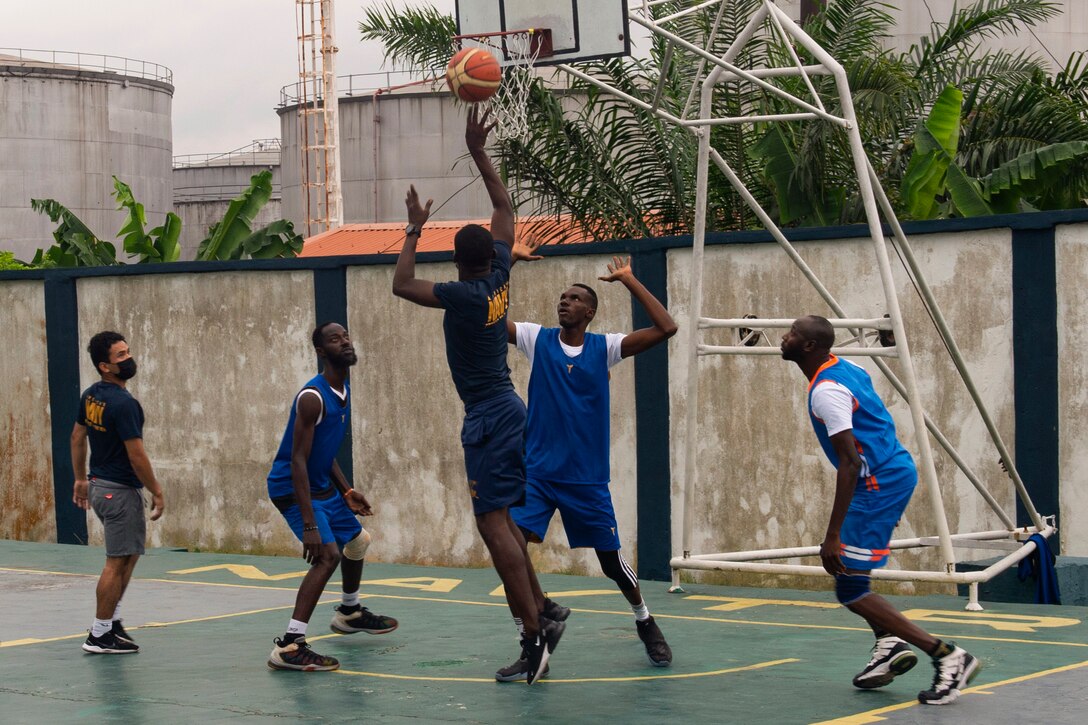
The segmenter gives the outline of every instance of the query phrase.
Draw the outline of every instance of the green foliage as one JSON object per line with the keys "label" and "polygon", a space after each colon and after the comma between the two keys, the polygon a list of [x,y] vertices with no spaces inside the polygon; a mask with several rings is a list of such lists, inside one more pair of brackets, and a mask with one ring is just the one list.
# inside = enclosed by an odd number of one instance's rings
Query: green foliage
{"label": "green foliage", "polygon": [[[980,0],[956,7],[907,53],[885,50],[882,43],[893,27],[892,3],[875,0],[829,0],[805,30],[845,67],[865,151],[899,213],[917,218],[1084,206],[1088,191],[1088,162],[1075,144],[1088,140],[1088,63],[1080,53],[1052,78],[1039,59],[1028,53],[982,50],[979,43],[1028,29],[1059,14],[1060,4],[1046,0]],[[693,230],[696,136],[576,79],[571,87],[583,105],[565,104],[538,79],[531,91],[527,110],[532,130],[526,139],[500,141],[495,151],[519,209],[544,216],[573,215],[586,239],[686,233]],[[783,225],[853,223],[865,218],[851,150],[843,129],[817,120],[774,124],[733,124],[712,127],[712,145],[757,199]],[[705,76],[705,60],[654,35],[648,59],[631,58],[579,64],[580,70],[648,103],[660,88],[659,106],[679,117],[699,103],[697,83]],[[360,26],[363,38],[383,41],[388,60],[406,66],[437,67],[450,56],[454,20],[429,6],[404,10],[389,2],[369,11]],[[669,29],[701,47],[714,26],[720,31],[710,53],[723,54],[761,1],[735,0],[675,19]],[[720,84],[712,100],[716,117],[793,112],[795,107],[751,83]],[[708,189],[708,230],[757,227],[759,221],[712,164]],[[732,61],[742,69],[793,62],[785,45],[769,32],[760,32]],[[809,101],[813,90],[830,113],[843,114],[833,76],[814,76],[811,89],[797,77],[775,78],[776,87]],[[656,18],[691,9],[692,3],[677,1],[653,6]],[[802,63],[815,62],[800,45],[796,47]]]}
{"label": "green foliage", "polygon": [[138,263],[176,261],[180,255],[178,240],[181,230],[181,219],[172,212],[167,213],[164,223],[145,234],[143,227],[146,222],[143,204],[138,203],[133,197],[130,187],[114,176],[115,196],[119,205],[118,209],[124,208],[129,210],[129,218],[117,235],[123,239],[124,252],[138,257]]}
{"label": "green foliage", "polygon": [[21,270],[30,269],[30,267],[16,259],[13,252],[9,251],[0,250],[0,271]]}
{"label": "green foliage", "polygon": [[46,214],[52,222],[59,224],[52,234],[56,243],[47,250],[39,249],[31,262],[31,266],[44,268],[98,266],[115,265],[119,263],[116,257],[116,250],[113,244],[99,239],[78,217],[63,205],[52,199],[31,199],[31,206],[33,210]]}
{"label": "green foliage", "polygon": [[254,232],[251,226],[257,214],[270,198],[272,193],[272,171],[264,170],[251,177],[250,186],[231,202],[223,218],[209,229],[209,236],[200,243],[196,257],[198,261],[240,259],[246,257],[256,258],[293,257],[302,249],[303,239],[293,231],[293,226],[289,221],[279,220]]}

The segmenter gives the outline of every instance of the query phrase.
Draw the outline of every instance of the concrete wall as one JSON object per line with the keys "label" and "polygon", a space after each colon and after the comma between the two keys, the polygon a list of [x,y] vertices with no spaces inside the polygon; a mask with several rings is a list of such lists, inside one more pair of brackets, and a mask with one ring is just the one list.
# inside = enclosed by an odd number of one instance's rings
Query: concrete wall
{"label": "concrete wall", "polygon": [[171,158],[172,147],[171,110],[173,87],[168,83],[96,72],[47,67],[0,67],[0,157],[4,160],[0,175],[0,248],[13,250],[17,258],[30,259],[36,249],[51,246],[53,225],[30,207],[30,198],[53,198],[67,206],[102,238],[113,240],[126,219],[113,200],[113,174],[129,185],[145,209],[149,225],[156,226],[172,207]]}
{"label": "concrete wall", "polygon": [[52,470],[51,425],[48,391],[45,321],[45,299],[41,283],[32,281],[0,282],[0,309],[4,310],[4,343],[0,348],[0,380],[4,380],[4,393],[0,398],[0,506],[0,538],[33,541],[56,542],[56,524]]}
{"label": "concrete wall", "polygon": [[[366,522],[377,540],[370,554],[375,560],[479,566],[487,562],[470,516],[458,437],[462,413],[445,364],[439,311],[414,307],[390,295],[392,265],[353,265],[342,259],[247,262],[220,266],[178,265],[178,272],[129,269],[102,276],[83,272],[0,274],[0,304],[13,312],[0,368],[11,392],[0,404],[0,441],[4,441],[5,465],[0,467],[1,536],[53,541],[50,425],[66,440],[70,420],[51,420],[49,391],[61,378],[46,377],[42,279],[77,275],[78,347],[67,360],[82,387],[95,377],[83,348],[91,334],[106,327],[125,332],[141,367],[131,386],[147,412],[146,445],[167,494],[167,515],[151,528],[151,545],[297,555],[297,544],[265,497],[265,478],[295,390],[316,371],[308,336],[317,317],[329,317],[328,289],[314,289],[315,269],[344,269],[345,316],[361,354],[353,375],[353,463],[355,484],[368,492],[377,514]],[[712,357],[701,360],[699,475],[692,550],[700,553],[811,544],[823,537],[834,473],[817,446],[804,412],[805,382],[795,366],[772,357]],[[1032,331],[1013,328],[1014,235],[1007,227],[912,235],[915,251],[1005,441],[1014,446],[1017,415],[1034,401],[1014,400],[1014,380],[1032,375],[1033,355],[1017,353],[1011,342]],[[1088,543],[1084,410],[1088,405],[1081,339],[1088,222],[1057,227],[1057,270],[1061,545],[1064,554],[1083,554]],[[707,314],[787,317],[828,310],[773,244],[733,242],[708,246]],[[1014,508],[1011,486],[924,312],[901,274],[897,280],[926,409],[1007,510]],[[627,360],[612,371],[612,485],[625,553],[634,563],[639,552],[636,425],[662,428],[665,418],[635,418],[634,364]],[[669,344],[672,550],[679,550],[687,369],[685,355],[690,253],[679,240],[647,240],[667,247],[669,305],[682,330]],[[798,249],[851,315],[877,316],[884,313],[868,240],[847,239],[798,242]],[[594,245],[581,254],[557,255],[513,270],[512,317],[552,324],[557,294],[574,281],[593,281],[614,249]],[[998,521],[943,453],[936,449],[938,477],[952,532],[998,528]],[[595,572],[591,554],[568,551],[560,523],[554,521],[548,544],[537,553],[542,571]],[[632,325],[629,295],[619,286],[595,283],[602,300],[596,331],[628,330]],[[896,536],[933,534],[934,518],[929,494],[920,488]],[[875,373],[908,448],[916,451],[916,439],[905,404]],[[443,281],[455,275],[450,263],[423,263],[419,275]],[[528,369],[515,350],[510,356],[515,383],[524,396]],[[932,566],[926,554],[896,554],[897,566]],[[91,542],[100,542],[100,532],[91,516]],[[1033,225],[1037,215],[1022,215],[1017,223]],[[40,495],[22,495],[29,480]],[[960,559],[983,558],[961,550]]]}
{"label": "concrete wall", "polygon": [[[140,369],[128,388],[141,401],[146,417],[144,444],[165,492],[165,514],[159,522],[149,525],[149,545],[236,551],[294,553],[293,537],[267,498],[265,479],[285,425],[292,393],[314,373],[309,339],[314,323],[312,275],[306,271],[290,272],[241,272],[88,278],[79,281],[80,341],[105,328],[124,333]],[[80,387],[84,388],[98,378],[86,355],[80,356]],[[101,529],[94,515],[88,517],[91,544],[101,544]]]}
{"label": "concrete wall", "polygon": [[182,231],[180,239],[182,260],[194,260],[199,244],[207,237],[210,226],[221,220],[225,214],[231,201],[248,188],[252,176],[267,169],[273,172],[273,196],[255,218],[256,229],[281,218],[281,197],[278,165],[243,165],[231,164],[177,167],[173,169],[172,176],[174,191],[174,212],[182,219]]}
{"label": "concrete wall", "polygon": [[[1055,70],[1065,66],[1071,54],[1088,49],[1088,4],[1081,0],[1054,0],[1063,13],[1027,32],[984,41],[985,47],[1016,52],[1027,50],[1036,54]],[[919,42],[920,38],[928,35],[933,21],[946,24],[954,6],[964,7],[970,4],[959,0],[928,0],[924,3],[913,0],[905,0],[891,4],[897,7],[888,10],[896,20],[896,30],[886,45],[902,51]]]}
{"label": "concrete wall", "polygon": [[[774,357],[702,357],[698,422],[699,437],[692,551],[704,553],[799,546],[822,541],[834,492],[834,470],[818,446],[806,412],[806,381],[795,365]],[[915,252],[1007,443],[1013,443],[1013,426],[1010,267],[1010,234],[1005,230],[915,237]],[[791,318],[806,314],[832,315],[829,309],[775,244],[717,246],[707,250],[704,314],[713,317],[739,317],[751,313],[764,318]],[[1013,488],[1001,471],[970,400],[907,281],[900,275],[897,282],[923,401],[929,413],[1014,519]],[[870,242],[866,239],[801,243],[798,250],[850,316],[881,317],[886,311]],[[672,311],[681,326],[670,353],[672,463],[674,503],[673,550],[681,550],[681,512],[688,371],[684,352],[689,333],[690,251],[677,249],[669,253],[669,289]],[[952,532],[1002,528],[997,518],[945,455],[937,455],[937,473]],[[904,538],[936,534],[932,499],[920,484],[895,537]],[[918,456],[909,409],[870,361],[856,360],[871,371],[878,391],[888,403],[905,446]],[[903,568],[933,568],[939,561],[930,552],[894,553],[891,565]],[[724,338],[701,338],[710,344],[729,344]],[[901,376],[899,361],[891,360],[891,369]],[[780,331],[769,343],[779,345]]]}
{"label": "concrete wall", "polygon": [[1061,416],[1059,421],[1061,518],[1063,531],[1074,534],[1063,538],[1063,553],[1073,556],[1088,556],[1088,517],[1088,428],[1084,425],[1088,417],[1088,285],[1084,282],[1088,276],[1088,225],[1061,225],[1056,232],[1056,267],[1059,280],[1057,325],[1059,345],[1059,399],[1061,403]]}

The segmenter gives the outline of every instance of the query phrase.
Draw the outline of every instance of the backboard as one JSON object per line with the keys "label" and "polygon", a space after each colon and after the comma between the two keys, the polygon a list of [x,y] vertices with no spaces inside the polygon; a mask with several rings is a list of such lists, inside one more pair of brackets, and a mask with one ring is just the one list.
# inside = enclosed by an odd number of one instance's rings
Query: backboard
{"label": "backboard", "polygon": [[[630,41],[627,16],[627,0],[456,0],[458,36],[546,28],[551,30],[552,56],[537,59],[534,66],[551,65],[622,56],[630,53]],[[502,65],[514,65],[519,61],[508,52],[507,57],[498,59]],[[466,38],[461,45],[468,48],[475,43]]]}

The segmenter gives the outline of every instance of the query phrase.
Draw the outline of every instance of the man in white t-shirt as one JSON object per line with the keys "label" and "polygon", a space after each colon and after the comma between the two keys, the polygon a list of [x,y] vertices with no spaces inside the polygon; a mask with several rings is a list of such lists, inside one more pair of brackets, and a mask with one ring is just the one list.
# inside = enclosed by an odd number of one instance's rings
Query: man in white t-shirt
{"label": "man in white t-shirt", "polygon": [[820,553],[824,569],[835,578],[836,597],[843,605],[866,620],[876,637],[869,663],[852,681],[857,688],[868,689],[883,687],[916,665],[917,657],[908,645],[914,645],[930,655],[936,672],[931,688],[917,695],[922,704],[941,705],[953,702],[981,668],[978,660],[954,644],[940,641],[903,616],[888,600],[870,591],[871,570],[886,565],[893,529],[902,516],[916,486],[917,474],[913,458],[898,441],[894,422],[864,369],[831,353],[836,332],[826,317],[809,316],[797,319],[781,340],[782,358],[796,363],[808,381],[809,415],[819,443],[837,472],[832,511]]}
{"label": "man in white t-shirt", "polygon": [[[627,334],[593,334],[585,331],[597,312],[597,294],[587,285],[575,284],[561,294],[557,308],[559,327],[546,329],[536,324],[507,322],[508,338],[528,358],[531,367],[526,438],[527,484],[525,506],[511,508],[511,515],[528,542],[542,542],[555,511],[560,510],[570,547],[594,547],[604,574],[615,581],[632,607],[637,629],[652,665],[664,667],[671,663],[672,653],[643,600],[635,572],[619,553],[620,543],[610,492],[609,369],[624,359],[656,346],[676,333],[677,326],[665,308],[634,275],[628,259],[613,258],[602,281],[623,283],[648,314],[653,325]],[[540,590],[534,593],[545,616],[565,619],[570,610],[547,599]],[[495,674],[500,682],[524,679],[525,663],[523,658]]]}

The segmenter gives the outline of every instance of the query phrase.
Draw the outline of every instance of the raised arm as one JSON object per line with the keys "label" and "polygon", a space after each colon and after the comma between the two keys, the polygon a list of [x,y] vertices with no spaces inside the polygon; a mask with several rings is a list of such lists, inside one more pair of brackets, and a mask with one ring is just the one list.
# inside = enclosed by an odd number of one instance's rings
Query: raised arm
{"label": "raised arm", "polygon": [[469,152],[481,175],[493,206],[491,229],[494,239],[505,241],[513,247],[514,243],[514,214],[511,198],[501,178],[492,163],[485,149],[488,136],[491,130],[496,126],[496,122],[487,123],[490,117],[490,110],[486,110],[481,117],[477,110],[477,105],[472,105],[469,110],[466,128],[466,144]]}
{"label": "raised arm", "polygon": [[677,330],[677,325],[667,310],[634,275],[630,263],[630,258],[624,259],[613,257],[613,261],[608,266],[609,274],[598,278],[606,282],[620,281],[625,286],[648,313],[653,326],[637,330],[625,336],[621,344],[621,357],[626,358],[647,350],[673,336]]}
{"label": "raised arm", "polygon": [[433,200],[429,198],[425,206],[421,206],[418,194],[413,185],[409,189],[406,199],[409,224],[404,243],[400,252],[394,274],[392,290],[394,295],[423,306],[432,307],[442,307],[434,292],[434,282],[415,278],[415,262],[416,248],[422,229],[428,218]]}

